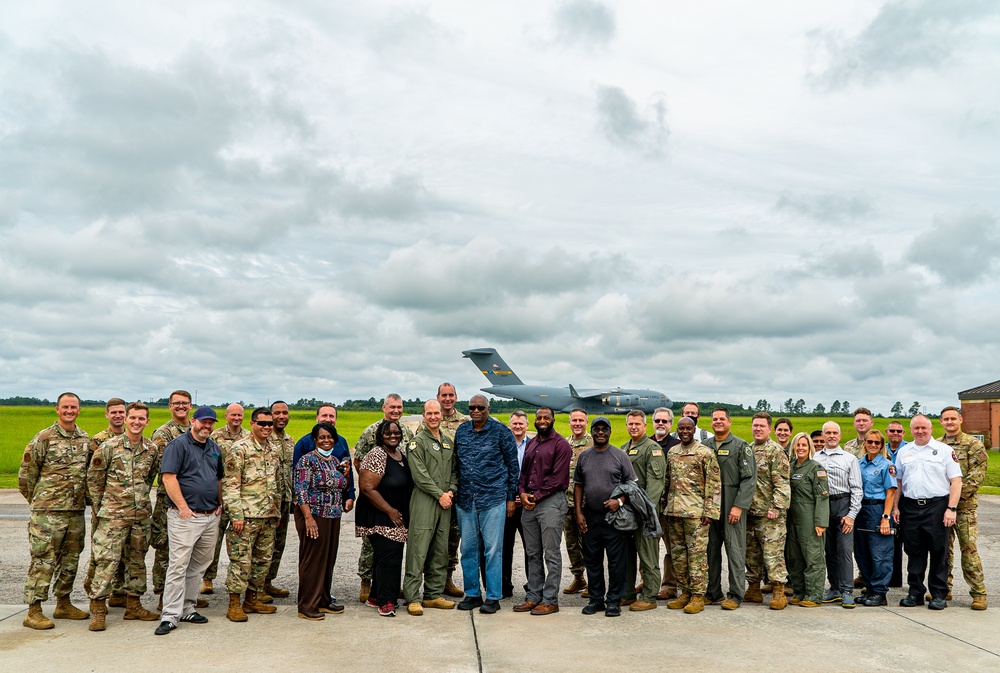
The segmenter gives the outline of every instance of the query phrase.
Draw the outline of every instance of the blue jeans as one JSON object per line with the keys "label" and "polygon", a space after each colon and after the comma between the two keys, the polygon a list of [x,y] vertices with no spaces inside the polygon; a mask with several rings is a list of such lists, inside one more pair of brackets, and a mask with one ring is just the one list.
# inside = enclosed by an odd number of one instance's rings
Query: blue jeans
{"label": "blue jeans", "polygon": [[464,591],[467,597],[477,597],[482,594],[479,580],[480,544],[482,543],[485,561],[486,600],[500,600],[502,592],[502,552],[505,518],[506,520],[506,502],[487,509],[477,509],[474,505],[468,509],[457,506],[458,524],[461,537],[461,562],[463,577]]}

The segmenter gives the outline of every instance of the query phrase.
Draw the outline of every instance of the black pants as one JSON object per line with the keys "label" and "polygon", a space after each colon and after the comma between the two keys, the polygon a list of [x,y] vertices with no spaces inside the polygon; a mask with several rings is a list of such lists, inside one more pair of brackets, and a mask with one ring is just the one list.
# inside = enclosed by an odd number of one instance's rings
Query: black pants
{"label": "black pants", "polygon": [[375,596],[380,607],[390,603],[397,604],[401,585],[401,576],[404,553],[404,543],[391,540],[381,535],[373,534],[368,536],[374,553],[371,593]]}
{"label": "black pants", "polygon": [[890,588],[902,587],[902,576],[903,536],[900,530],[897,530],[897,534],[894,537],[894,551],[891,577],[889,583]]}
{"label": "black pants", "polygon": [[[900,502],[900,526],[903,531],[903,539],[904,549],[907,555],[907,565],[909,592],[911,596],[922,598],[929,587],[929,592],[933,598],[945,599],[948,592],[948,568],[947,564],[948,530],[942,522],[947,506],[948,496],[943,497],[920,500],[903,497]],[[924,584],[924,576],[928,566],[928,556],[930,565],[927,575],[927,588]]]}
{"label": "black pants", "polygon": [[[607,605],[620,605],[625,589],[627,539],[631,534],[616,529],[604,520],[605,512],[594,512],[585,508],[583,510],[588,529],[582,536],[582,550],[587,571],[590,601],[595,603],[604,600]],[[608,582],[606,590],[604,572],[604,558],[607,554]]]}
{"label": "black pants", "polygon": [[[502,596],[506,598],[512,596],[513,592],[512,573],[513,555],[516,536],[520,536],[522,548],[524,552],[524,537],[521,523],[522,507],[516,507],[513,515],[505,519],[504,536],[502,551]],[[525,568],[527,568],[527,556],[525,551]]]}
{"label": "black pants", "polygon": [[831,496],[829,501],[830,515],[825,541],[825,550],[827,569],[827,575],[831,590],[840,593],[853,593],[854,565],[854,530],[846,534],[842,532],[841,525],[842,519],[849,513],[851,501],[850,497]]}

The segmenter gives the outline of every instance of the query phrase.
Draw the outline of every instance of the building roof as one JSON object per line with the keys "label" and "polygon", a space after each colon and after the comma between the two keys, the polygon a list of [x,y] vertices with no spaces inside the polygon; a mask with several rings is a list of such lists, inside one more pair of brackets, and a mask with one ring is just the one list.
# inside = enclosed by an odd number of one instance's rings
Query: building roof
{"label": "building roof", "polygon": [[958,396],[960,400],[985,398],[1000,398],[1000,380],[958,392]]}

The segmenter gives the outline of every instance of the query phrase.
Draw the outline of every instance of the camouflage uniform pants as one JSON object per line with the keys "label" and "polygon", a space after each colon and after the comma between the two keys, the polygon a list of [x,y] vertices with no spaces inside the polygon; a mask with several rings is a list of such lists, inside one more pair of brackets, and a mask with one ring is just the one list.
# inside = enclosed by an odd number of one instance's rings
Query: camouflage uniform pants
{"label": "camouflage uniform pants", "polygon": [[[92,515],[91,520],[91,551],[86,575],[83,587],[86,594],[90,597],[96,568],[94,554],[94,536],[96,532],[98,519],[97,515]],[[124,565],[119,565],[117,572],[112,585],[111,593],[115,595],[124,595]],[[149,535],[147,532],[147,546]]]}
{"label": "camouflage uniform pants", "polygon": [[670,539],[672,543],[670,550],[672,563],[678,588],[692,594],[706,594],[708,585],[707,566],[707,554],[709,531],[709,524],[703,524],[700,518],[667,517],[667,524],[670,530]]}
{"label": "camouflage uniform pants", "polygon": [[216,543],[212,562],[206,571],[203,579],[210,582],[216,578],[218,573],[218,565],[222,546],[226,538],[229,522],[228,514],[223,510],[220,515],[219,528],[219,532]]}
{"label": "camouflage uniform pants", "polygon": [[154,562],[152,572],[153,587],[156,594],[162,594],[164,586],[169,558],[169,544],[167,530],[167,513],[166,494],[161,484],[158,488],[157,497],[152,518],[150,544],[155,550]]}
{"label": "camouflage uniform pants", "polygon": [[953,584],[954,541],[957,534],[961,555],[961,565],[964,578],[970,589],[970,596],[975,597],[981,595],[986,595],[983,567],[977,548],[978,532],[977,513],[976,509],[958,509],[955,524],[949,531],[948,558],[948,567],[949,571],[948,582],[949,592]]}
{"label": "camouflage uniform pants", "polygon": [[678,584],[676,576],[674,571],[671,553],[672,544],[668,524],[668,518],[662,512],[658,514],[662,531],[662,539],[664,546],[661,586],[670,590],[675,590]]}
{"label": "camouflage uniform pants", "polygon": [[292,505],[289,501],[283,501],[281,505],[281,510],[282,514],[278,522],[275,532],[274,550],[266,578],[269,582],[277,577],[277,575],[285,546],[289,521],[289,515]]}
{"label": "camouflage uniform pants", "polygon": [[785,584],[788,578],[784,556],[785,544],[787,533],[786,512],[782,511],[776,519],[769,519],[765,516],[750,515],[747,522],[746,575],[748,585],[756,585],[762,581],[765,568],[770,581]]}
{"label": "camouflage uniform pants", "polygon": [[564,521],[564,532],[565,544],[570,563],[570,569],[574,577],[582,579],[586,569],[582,549],[582,542],[578,526],[575,517],[575,508],[573,496],[568,496],[568,512]]}
{"label": "camouflage uniform pants", "polygon": [[228,593],[242,594],[248,589],[262,593],[274,546],[274,533],[278,522],[278,518],[246,518],[241,532],[237,532],[231,525],[226,534],[227,550],[230,561],[226,585]]}
{"label": "camouflage uniform pants", "polygon": [[82,511],[59,512],[31,511],[28,526],[28,535],[30,555],[30,564],[24,590],[24,599],[26,604],[47,600],[50,582],[53,586],[53,593],[57,598],[70,595],[78,569],[79,558],[84,546],[86,535],[86,524]]}
{"label": "camouflage uniform pants", "polygon": [[372,577],[374,554],[371,544],[366,535],[362,539],[362,546],[358,563],[358,576],[363,580],[371,581]]}
{"label": "camouflage uniform pants", "polygon": [[98,517],[92,540],[92,552],[94,575],[89,596],[93,599],[106,599],[111,593],[117,577],[124,568],[125,578],[125,590],[128,596],[141,596],[147,589],[146,577],[145,556],[148,549],[151,525],[148,519],[130,520],[116,520]]}

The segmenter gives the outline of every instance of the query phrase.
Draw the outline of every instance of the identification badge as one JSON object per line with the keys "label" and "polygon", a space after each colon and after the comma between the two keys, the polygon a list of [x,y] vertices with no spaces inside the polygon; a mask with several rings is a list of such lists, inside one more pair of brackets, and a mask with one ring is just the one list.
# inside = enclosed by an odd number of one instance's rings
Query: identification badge
{"label": "identification badge", "polygon": [[790,477],[794,480],[801,480],[803,477],[803,475],[801,474],[794,474]]}
{"label": "identification badge", "polygon": [[631,449],[628,451],[628,455],[636,455],[638,454],[638,450],[636,449]]}
{"label": "identification badge", "polygon": [[[432,444],[432,446],[433,450],[438,451],[442,450],[441,449],[441,446],[437,443],[436,442]],[[414,444],[411,444],[411,449],[413,445]]]}
{"label": "identification badge", "polygon": [[727,449],[723,449],[718,451],[717,450],[717,455],[724,456],[728,456],[731,452]]}

